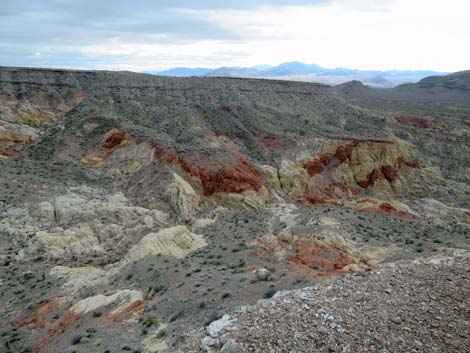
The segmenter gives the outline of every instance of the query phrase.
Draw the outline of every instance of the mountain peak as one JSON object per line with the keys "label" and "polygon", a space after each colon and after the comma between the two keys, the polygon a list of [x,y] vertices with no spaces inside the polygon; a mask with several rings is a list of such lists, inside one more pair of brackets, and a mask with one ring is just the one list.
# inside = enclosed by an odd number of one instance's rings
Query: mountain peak
{"label": "mountain peak", "polygon": [[427,71],[412,71],[408,70],[402,71],[393,70],[389,71],[365,70],[350,69],[342,67],[331,69],[323,67],[317,64],[309,64],[298,61],[291,61],[282,63],[276,66],[264,65],[256,65],[251,67],[229,66],[223,66],[215,69],[203,68],[187,68],[181,67],[158,72],[149,72],[149,73],[166,76],[207,76],[230,77],[262,78],[269,79],[280,79],[310,82],[316,82],[331,85],[336,85],[356,80],[370,86],[381,87],[391,87],[406,83],[414,83],[427,76],[435,75],[439,76],[444,74],[442,73]]}

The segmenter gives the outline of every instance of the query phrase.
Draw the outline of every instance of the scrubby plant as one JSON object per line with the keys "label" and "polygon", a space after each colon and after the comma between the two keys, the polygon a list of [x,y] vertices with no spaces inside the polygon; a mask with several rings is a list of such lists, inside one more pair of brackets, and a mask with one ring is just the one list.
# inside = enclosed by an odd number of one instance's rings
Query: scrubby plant
{"label": "scrubby plant", "polygon": [[154,326],[154,325],[158,325],[159,323],[158,319],[152,316],[147,316],[142,322],[143,325],[148,328]]}
{"label": "scrubby plant", "polygon": [[161,329],[157,332],[156,337],[158,339],[160,339],[166,336],[167,332],[166,328],[163,328]]}
{"label": "scrubby plant", "polygon": [[277,291],[277,290],[273,288],[270,288],[264,293],[263,298],[267,299],[272,298]]}

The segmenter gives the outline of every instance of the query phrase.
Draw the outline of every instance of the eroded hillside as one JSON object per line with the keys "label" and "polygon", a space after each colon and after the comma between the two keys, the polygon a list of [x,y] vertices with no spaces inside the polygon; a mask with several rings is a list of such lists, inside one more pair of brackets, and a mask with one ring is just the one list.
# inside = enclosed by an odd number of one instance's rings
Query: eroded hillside
{"label": "eroded hillside", "polygon": [[[61,352],[173,351],[186,344],[189,330],[207,325],[234,309],[271,297],[277,291],[311,286],[336,276],[374,271],[386,263],[467,253],[470,243],[469,124],[465,115],[425,117],[346,101],[342,93],[322,85],[282,81],[212,78],[168,78],[124,72],[101,72],[0,68],[0,176],[1,237],[0,309],[2,343],[8,351]],[[206,342],[200,348],[214,353],[222,347]]]}

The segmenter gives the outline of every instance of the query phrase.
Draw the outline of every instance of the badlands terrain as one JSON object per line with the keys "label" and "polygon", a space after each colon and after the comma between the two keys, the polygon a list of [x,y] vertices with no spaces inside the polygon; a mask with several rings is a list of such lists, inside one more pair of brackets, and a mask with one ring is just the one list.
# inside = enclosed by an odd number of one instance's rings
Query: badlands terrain
{"label": "badlands terrain", "polygon": [[196,78],[173,78],[123,72],[50,70],[2,67],[0,77],[0,351],[48,353],[165,352],[470,352],[470,72],[426,78],[417,83],[389,89],[374,89],[356,81],[333,87],[318,84],[269,80],[206,77]]}

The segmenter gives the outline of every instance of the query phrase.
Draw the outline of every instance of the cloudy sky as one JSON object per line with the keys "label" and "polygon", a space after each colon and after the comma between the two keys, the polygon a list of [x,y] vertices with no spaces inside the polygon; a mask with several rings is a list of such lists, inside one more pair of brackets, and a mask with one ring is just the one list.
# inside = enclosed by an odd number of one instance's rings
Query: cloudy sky
{"label": "cloudy sky", "polygon": [[430,69],[440,71],[454,71],[470,69],[470,0],[262,0],[114,0],[0,0],[0,65],[148,71],[154,71],[180,66],[195,67],[250,66],[261,64],[275,65],[288,61],[299,61],[318,64],[327,67],[344,67],[362,69]]}

